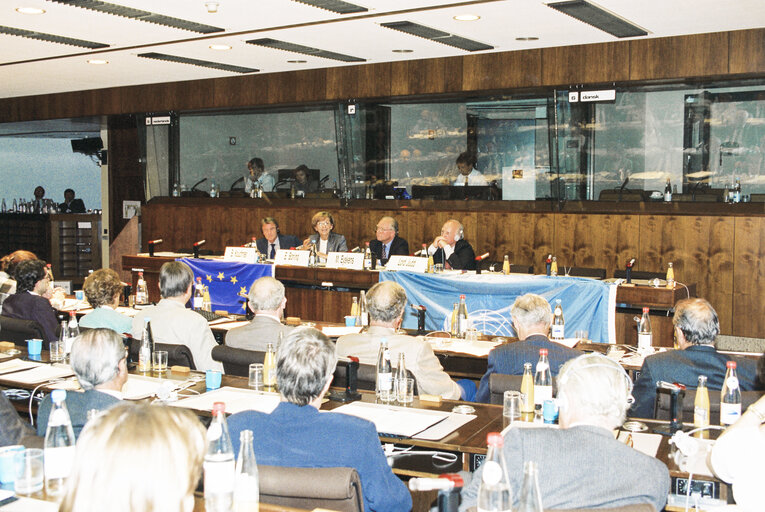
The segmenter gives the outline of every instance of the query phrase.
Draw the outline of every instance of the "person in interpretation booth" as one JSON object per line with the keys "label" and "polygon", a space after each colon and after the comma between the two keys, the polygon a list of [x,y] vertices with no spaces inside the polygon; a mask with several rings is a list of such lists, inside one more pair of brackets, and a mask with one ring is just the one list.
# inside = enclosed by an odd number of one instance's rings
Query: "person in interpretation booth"
{"label": "person in interpretation booth", "polygon": [[240,432],[247,429],[253,431],[255,457],[259,464],[292,467],[348,467],[356,469],[360,478],[366,512],[387,511],[409,511],[412,506],[411,496],[405,485],[392,471],[381,448],[376,428],[372,422],[346,414],[319,411],[323,398],[330,386],[337,361],[334,345],[326,335],[311,327],[298,327],[285,337],[277,350],[277,386],[281,400],[275,409],[269,414],[252,410],[243,411],[228,417],[228,424],[235,454],[239,449]]}
{"label": "person in interpretation booth", "polygon": [[67,188],[64,192],[65,201],[59,205],[60,213],[85,213],[86,211],[84,203],[81,199],[75,197],[75,192],[72,188]]}
{"label": "person in interpretation booth", "polygon": [[251,286],[248,296],[248,303],[250,308],[255,314],[254,318],[246,325],[232,329],[226,334],[225,344],[230,347],[266,352],[268,343],[273,343],[274,347],[278,347],[281,336],[286,336],[294,327],[281,324],[281,322],[287,301],[283,284],[273,277],[265,276],[256,280]]}
{"label": "person in interpretation booth", "polygon": [[441,230],[441,234],[437,236],[428,248],[428,254],[432,255],[435,264],[444,264],[445,268],[468,270],[475,270],[476,266],[475,255],[474,251],[470,243],[464,240],[464,228],[459,221],[452,219],[445,222]]}
{"label": "person in interpretation booth", "polygon": [[475,167],[477,160],[474,154],[467,152],[463,152],[456,158],[456,164],[460,173],[455,180],[453,184],[455,186],[484,186],[488,185],[488,182],[484,176]]}
{"label": "person in interpretation booth", "polygon": [[265,255],[267,259],[273,260],[277,251],[281,249],[289,249],[301,246],[301,242],[296,236],[290,235],[281,235],[278,222],[274,217],[266,217],[261,220],[261,228],[264,238],[256,239],[256,246],[259,252]]}
{"label": "person in interpretation booth", "polygon": [[382,265],[385,265],[392,255],[409,255],[409,249],[408,242],[404,239],[398,236],[399,229],[398,223],[393,217],[385,216],[378,221],[376,228],[376,239],[370,241],[369,247],[371,251]]}
{"label": "person in interpretation booth", "polygon": [[253,189],[257,189],[260,185],[264,192],[272,192],[275,184],[274,177],[265,171],[264,161],[260,158],[256,157],[247,162],[248,175],[245,176],[245,191],[247,194],[251,193]]}

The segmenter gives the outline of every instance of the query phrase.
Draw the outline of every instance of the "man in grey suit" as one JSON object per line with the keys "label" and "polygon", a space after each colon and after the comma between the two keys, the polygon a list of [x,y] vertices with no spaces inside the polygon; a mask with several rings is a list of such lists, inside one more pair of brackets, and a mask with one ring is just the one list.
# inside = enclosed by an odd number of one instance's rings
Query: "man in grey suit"
{"label": "man in grey suit", "polygon": [[[538,468],[542,504],[545,509],[610,508],[633,504],[651,503],[657,510],[662,510],[667,500],[670,484],[670,479],[667,467],[657,459],[644,454],[614,438],[613,430],[623,424],[631,397],[632,383],[625,371],[617,362],[598,354],[585,354],[565,363],[558,376],[559,429],[540,427],[524,428],[512,425],[505,433],[503,452],[507,467],[507,478],[513,492],[514,508],[519,504],[525,461],[535,461]],[[478,468],[469,485],[463,490],[461,511],[476,506],[478,489],[482,478],[482,469]]]}
{"label": "man in grey suit", "polygon": [[259,351],[266,351],[267,343],[273,343],[276,349],[281,335],[285,336],[292,330],[291,326],[282,325],[281,321],[287,301],[283,284],[273,277],[265,276],[255,281],[251,286],[248,296],[248,303],[255,316],[248,325],[231,329],[226,335],[225,344],[231,347]]}

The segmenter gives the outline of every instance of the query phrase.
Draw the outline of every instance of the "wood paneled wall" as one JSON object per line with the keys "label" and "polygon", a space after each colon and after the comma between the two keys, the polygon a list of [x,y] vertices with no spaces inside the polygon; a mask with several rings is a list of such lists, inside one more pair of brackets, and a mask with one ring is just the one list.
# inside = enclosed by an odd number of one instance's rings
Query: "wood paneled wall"
{"label": "wood paneled wall", "polygon": [[662,38],[642,39],[585,45],[504,52],[472,54],[458,57],[370,64],[212,79],[121,87],[34,96],[0,99],[0,121],[4,122],[132,113],[234,108],[384,97],[468,93],[616,82],[621,83],[655,80],[694,80],[732,76],[763,76],[765,72],[765,29],[747,30]]}
{"label": "wood paneled wall", "polygon": [[557,256],[560,266],[606,267],[609,277],[631,257],[637,257],[636,270],[663,271],[672,260],[678,281],[696,283],[698,296],[707,298],[718,311],[722,333],[756,337],[765,336],[765,218],[760,214],[727,215],[708,208],[706,213],[680,214],[645,211],[630,212],[573,213],[546,211],[503,211],[501,205],[465,203],[465,207],[444,204],[440,211],[432,203],[426,207],[414,204],[385,209],[385,202],[356,202],[344,209],[335,201],[269,202],[265,200],[230,199],[178,199],[162,198],[153,200],[142,212],[143,240],[162,237],[165,241],[160,250],[180,250],[203,238],[207,240],[206,248],[221,254],[226,245],[241,245],[253,236],[262,237],[259,220],[266,215],[278,218],[282,232],[304,237],[311,233],[310,218],[316,211],[329,210],[335,220],[335,232],[346,235],[350,249],[371,239],[380,216],[391,215],[399,221],[401,236],[409,241],[411,251],[433,240],[446,220],[456,218],[464,224],[466,237],[478,253],[491,250],[491,259],[501,260],[505,253],[516,264],[533,264],[537,273],[544,272],[544,257],[551,252]]}

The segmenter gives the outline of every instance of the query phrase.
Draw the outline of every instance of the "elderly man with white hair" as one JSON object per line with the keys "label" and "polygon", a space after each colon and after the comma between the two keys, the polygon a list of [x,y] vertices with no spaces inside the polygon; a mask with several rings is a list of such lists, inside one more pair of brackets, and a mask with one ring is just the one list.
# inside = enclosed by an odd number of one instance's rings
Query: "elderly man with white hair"
{"label": "elderly man with white hair", "polygon": [[[632,382],[619,364],[599,354],[585,354],[569,361],[563,366],[557,378],[560,428],[524,428],[512,426],[505,432],[503,449],[515,507],[519,504],[525,462],[534,461],[538,468],[542,504],[545,509],[611,508],[634,504],[649,503],[661,511],[666,503],[670,484],[668,469],[663,463],[628,446],[614,437],[613,430],[623,423],[631,398]],[[481,481],[480,467],[469,485],[463,490],[461,511],[476,506],[478,488]]]}
{"label": "elderly man with white hair", "polygon": [[248,296],[248,303],[255,316],[249,324],[230,330],[226,335],[225,344],[231,347],[259,351],[266,351],[268,343],[273,343],[275,349],[280,339],[288,334],[294,328],[281,323],[284,309],[287,301],[283,284],[275,278],[269,276],[265,276],[258,279],[252,284]]}
{"label": "elderly man with white hair", "polygon": [[510,375],[523,375],[524,363],[530,362],[535,366],[539,358],[539,349],[546,349],[548,353],[548,360],[553,377],[557,374],[559,369],[565,362],[582,354],[579,350],[572,349],[548,339],[552,318],[552,313],[550,305],[547,300],[538,295],[529,293],[516,298],[511,308],[511,317],[514,328],[520,341],[499,346],[490,352],[488,358],[488,368],[486,374],[482,377],[476,397],[477,402],[489,402],[490,397],[489,380],[491,374],[496,373]]}
{"label": "elderly man with white hair", "polygon": [[[126,359],[127,355],[122,338],[115,331],[105,328],[90,329],[75,339],[71,349],[70,360],[72,368],[84,392],[68,391],[65,401],[76,438],[87,421],[88,410],[103,410],[119,403],[122,399],[122,387],[127,381],[128,376]],[[41,436],[45,435],[51,407],[51,398],[49,394],[43,399],[38,410],[37,423],[37,433]]]}
{"label": "elderly man with white hair", "polygon": [[464,226],[454,218],[446,221],[442,227],[440,235],[436,237],[428,248],[428,254],[432,255],[435,264],[443,264],[445,268],[469,270],[476,270],[475,252],[470,243],[464,239]]}

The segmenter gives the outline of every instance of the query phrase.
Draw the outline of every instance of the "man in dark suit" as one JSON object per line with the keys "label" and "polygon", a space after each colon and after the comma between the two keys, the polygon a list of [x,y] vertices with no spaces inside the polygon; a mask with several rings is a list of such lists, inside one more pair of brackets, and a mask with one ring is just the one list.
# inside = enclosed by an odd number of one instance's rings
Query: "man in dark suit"
{"label": "man in dark suit", "polygon": [[445,268],[470,270],[476,270],[475,254],[472,247],[464,238],[464,228],[461,223],[456,220],[452,219],[446,222],[443,226],[440,235],[436,237],[428,249],[428,254],[432,255],[435,264],[443,263]]}
{"label": "man in dark suit", "polygon": [[385,216],[378,223],[376,229],[376,239],[370,241],[369,246],[372,253],[382,265],[386,265],[391,255],[409,255],[409,249],[408,242],[404,239],[398,236],[399,229],[397,221],[393,217]]}
{"label": "man in dark suit", "polygon": [[256,239],[256,246],[259,252],[263,254],[269,259],[274,259],[276,252],[280,249],[288,249],[301,246],[300,240],[296,237],[292,235],[284,235],[280,234],[278,222],[274,217],[266,217],[261,220],[261,226],[262,232],[265,238]]}
{"label": "man in dark suit", "polygon": [[512,375],[522,375],[524,370],[524,363],[530,362],[535,366],[539,358],[539,349],[547,349],[551,373],[556,376],[560,368],[565,362],[579,356],[582,352],[549,340],[547,336],[550,329],[552,318],[551,308],[547,300],[537,294],[526,294],[517,298],[511,308],[512,323],[520,341],[500,346],[490,351],[488,358],[488,368],[486,374],[482,377],[476,397],[476,402],[490,402],[489,378],[492,373]]}
{"label": "man in dark suit", "polygon": [[644,360],[634,391],[635,402],[630,411],[630,416],[649,418],[653,417],[657,381],[677,382],[693,389],[697,388],[699,375],[706,375],[708,389],[720,390],[726,374],[726,362],[730,360],[736,361],[739,384],[742,391],[750,391],[755,389],[756,373],[756,363],[752,360],[725,355],[718,352],[713,344],[720,330],[717,313],[709,302],[700,298],[692,298],[679,301],[675,306],[673,321],[677,349],[649,356]]}
{"label": "man in dark suit", "polygon": [[64,191],[65,201],[59,205],[59,207],[62,213],[84,213],[86,212],[83,200],[75,197],[75,193],[73,189],[69,188]]}
{"label": "man in dark suit", "polygon": [[16,293],[7,297],[3,303],[2,314],[8,317],[36,321],[42,326],[45,337],[45,341],[49,342],[57,339],[56,330],[58,326],[55,312],[48,299],[42,296],[48,291],[50,285],[46,269],[46,263],[40,259],[20,261],[14,270],[14,277],[17,283]]}

